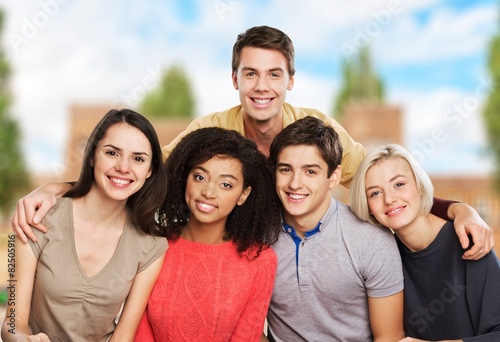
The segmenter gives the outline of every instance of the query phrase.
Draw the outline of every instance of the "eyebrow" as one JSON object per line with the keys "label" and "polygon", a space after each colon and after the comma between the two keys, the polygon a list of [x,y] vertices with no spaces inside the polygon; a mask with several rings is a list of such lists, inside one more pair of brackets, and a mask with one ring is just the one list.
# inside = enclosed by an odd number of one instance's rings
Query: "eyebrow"
{"label": "eyebrow", "polygon": [[[234,181],[238,181],[238,178],[235,176],[231,174],[223,174],[219,175],[219,178],[230,178],[236,180]],[[200,166],[195,166],[194,168],[193,166],[193,171],[197,169],[198,169],[206,173],[211,173],[208,170]]]}
{"label": "eyebrow", "polygon": [[[301,166],[301,169],[313,168],[317,168],[321,169],[321,166],[318,164],[306,164]],[[277,162],[277,167],[283,166],[292,168],[291,167],[291,165],[287,163],[279,162],[278,164]]]}
{"label": "eyebrow", "polygon": [[[118,151],[123,151],[123,149],[116,146],[112,144],[106,144],[102,146],[114,149]],[[132,152],[132,154],[137,155],[144,155],[149,156],[149,154],[145,152]]]}
{"label": "eyebrow", "polygon": [[[268,72],[272,72],[279,71],[284,72],[284,68],[283,70],[281,67],[275,67],[277,68],[272,68],[266,71]],[[242,70],[245,71],[257,71],[257,69],[252,67],[242,67]]]}
{"label": "eyebrow", "polygon": [[[396,175],[390,179],[389,178],[389,183],[394,181],[395,180],[400,177],[406,178],[406,176],[398,174],[399,175]],[[371,190],[371,189],[379,187],[378,185],[374,185],[374,186],[367,187],[365,191]]]}

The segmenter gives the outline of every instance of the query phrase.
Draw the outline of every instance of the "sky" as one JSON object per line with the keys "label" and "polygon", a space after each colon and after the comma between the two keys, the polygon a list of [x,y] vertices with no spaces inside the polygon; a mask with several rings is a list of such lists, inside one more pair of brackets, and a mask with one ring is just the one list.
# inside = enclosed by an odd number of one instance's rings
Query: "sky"
{"label": "sky", "polygon": [[11,89],[13,99],[12,114],[18,121],[22,130],[22,148],[30,170],[39,174],[57,173],[66,151],[69,109],[72,104],[95,103],[135,107],[146,93],[157,85],[164,70],[176,64],[184,68],[192,84],[197,102],[196,115],[202,115],[232,107],[240,102],[231,82],[231,59],[232,47],[238,34],[253,26],[268,25],[286,32],[294,42],[296,57],[295,87],[287,96],[287,102],[297,106],[315,108],[330,114],[341,82],[341,65],[364,46],[369,45],[375,66],[386,87],[386,99],[389,104],[401,107],[404,114],[405,145],[431,174],[484,175],[493,171],[492,157],[488,152],[481,112],[485,100],[493,88],[486,69],[488,44],[498,31],[500,3],[494,0],[411,0],[252,0],[54,0],[22,1],[0,0],[0,6],[6,13],[1,45],[12,66]]}

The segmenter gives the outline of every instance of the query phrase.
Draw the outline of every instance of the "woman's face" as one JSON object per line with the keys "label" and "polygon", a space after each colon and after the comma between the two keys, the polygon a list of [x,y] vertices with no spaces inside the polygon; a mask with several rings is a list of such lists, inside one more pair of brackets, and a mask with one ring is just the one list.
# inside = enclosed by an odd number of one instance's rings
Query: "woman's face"
{"label": "woman's face", "polygon": [[118,201],[125,201],[142,187],[151,174],[152,149],[149,141],[143,133],[138,129],[125,123],[119,123],[109,127],[105,135],[97,144],[93,160],[94,174],[96,186],[105,196]]}
{"label": "woman's face", "polygon": [[399,158],[395,159],[387,159],[379,162],[371,166],[366,173],[365,178],[365,189],[370,211],[378,222],[387,227],[396,230],[410,225],[422,212],[422,200],[412,171],[407,161]]}
{"label": "woman's face", "polygon": [[214,156],[206,162],[194,166],[188,176],[186,185],[185,198],[187,204],[191,212],[190,224],[200,223],[206,225],[213,225],[221,229],[225,228],[227,218],[236,205],[242,205],[251,191],[251,187],[243,188],[244,182],[241,163],[236,159],[229,157]]}

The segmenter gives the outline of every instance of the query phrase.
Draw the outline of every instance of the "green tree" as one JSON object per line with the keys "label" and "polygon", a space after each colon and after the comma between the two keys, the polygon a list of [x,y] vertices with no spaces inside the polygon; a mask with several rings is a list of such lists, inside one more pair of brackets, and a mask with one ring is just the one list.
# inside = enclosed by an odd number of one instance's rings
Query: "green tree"
{"label": "green tree", "polygon": [[382,80],[376,73],[372,64],[369,48],[364,46],[360,51],[348,60],[344,60],[342,68],[342,85],[336,97],[333,112],[334,117],[340,118],[347,103],[351,101],[383,101],[384,97],[384,86]]}
{"label": "green tree", "polygon": [[[11,99],[9,89],[10,66],[5,56],[4,50],[0,46],[0,217],[9,213],[15,200],[22,194],[24,194],[31,186],[28,184],[29,178],[22,156],[20,145],[20,130],[15,120],[11,117],[9,108],[11,104]],[[3,11],[0,9],[0,38],[2,33],[5,16]]]}
{"label": "green tree", "polygon": [[493,85],[492,90],[487,99],[483,112],[483,116],[485,123],[489,145],[494,157],[495,165],[494,179],[496,186],[496,190],[500,193],[500,89],[497,87],[500,86],[500,35],[498,32],[490,42],[488,60],[488,68]]}
{"label": "green tree", "polygon": [[178,118],[190,118],[194,116],[195,99],[191,87],[190,82],[186,74],[180,66],[174,65],[165,72],[158,87],[147,94],[139,106],[140,111],[149,117]]}

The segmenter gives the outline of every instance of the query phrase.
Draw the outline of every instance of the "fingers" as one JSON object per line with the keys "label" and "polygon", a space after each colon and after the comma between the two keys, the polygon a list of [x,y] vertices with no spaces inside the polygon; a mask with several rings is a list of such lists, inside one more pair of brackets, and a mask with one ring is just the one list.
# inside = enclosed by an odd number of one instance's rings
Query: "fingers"
{"label": "fingers", "polygon": [[[26,212],[25,214],[23,199],[22,199],[17,202],[15,211],[12,215],[11,220],[11,227],[15,235],[17,235],[23,243],[27,243],[28,239],[29,238],[36,242],[36,237],[32,232],[29,226],[26,221]],[[25,233],[25,228],[28,232],[28,237]]]}
{"label": "fingers", "polygon": [[46,227],[40,223],[40,219],[44,217],[47,212],[50,208],[50,206],[47,201],[42,201],[40,207],[38,207],[38,201],[31,201],[25,197],[21,199],[17,202],[15,211],[12,215],[11,220],[11,227],[13,231],[20,239],[23,243],[27,243],[29,239],[33,241],[38,241],[34,233],[33,234],[32,226],[43,232],[47,231]]}
{"label": "fingers", "polygon": [[493,245],[491,242],[493,235],[492,230],[488,226],[484,227],[477,224],[470,224],[468,229],[472,237],[473,244],[472,247],[463,254],[463,259],[470,260],[478,260],[485,256],[492,249]]}
{"label": "fingers", "polygon": [[53,203],[48,202],[50,201],[42,201],[40,205],[35,210],[33,205],[27,205],[26,210],[27,214],[26,216],[32,220],[28,221],[32,226],[42,231],[42,232],[46,232],[47,231],[46,227],[42,224],[40,223],[42,219],[46,216],[47,212],[54,206],[55,202]]}
{"label": "fingers", "polygon": [[43,333],[40,333],[36,335],[27,336],[29,337],[26,340],[26,341],[31,342],[51,342],[51,341],[47,335]]}
{"label": "fingers", "polygon": [[463,255],[462,258],[466,260],[478,260],[482,258],[487,252],[485,254],[486,249],[483,247],[478,245],[474,245],[471,249],[466,251]]}

